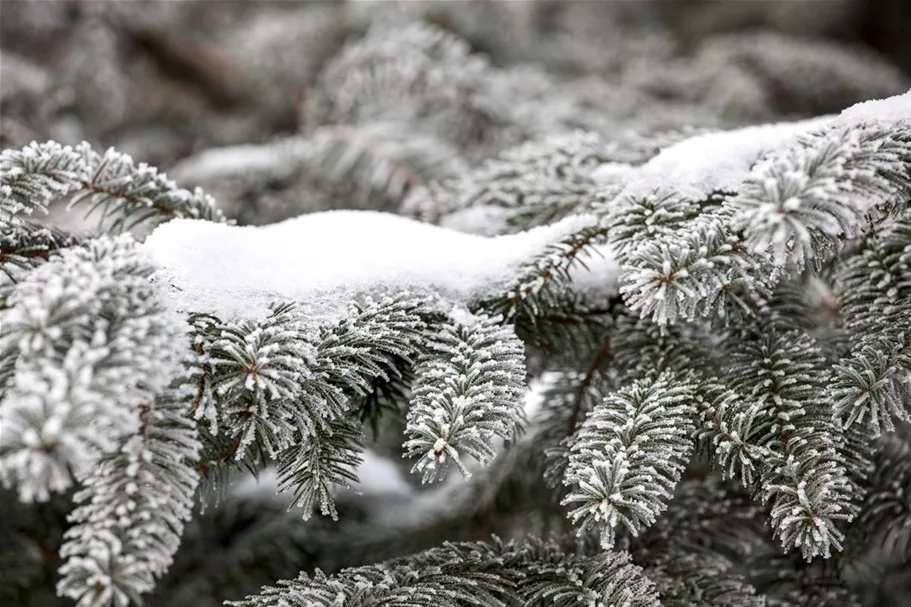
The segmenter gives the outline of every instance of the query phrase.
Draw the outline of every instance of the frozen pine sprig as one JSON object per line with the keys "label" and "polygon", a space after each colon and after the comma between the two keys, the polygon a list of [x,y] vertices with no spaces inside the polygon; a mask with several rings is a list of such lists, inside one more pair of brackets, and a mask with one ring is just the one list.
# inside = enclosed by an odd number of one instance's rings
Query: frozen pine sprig
{"label": "frozen pine sprig", "polygon": [[837,413],[847,427],[858,423],[870,428],[875,435],[895,430],[894,420],[905,422],[911,421],[911,329],[900,331],[890,331],[886,334],[860,338],[849,356],[834,366],[835,373],[833,391]]}
{"label": "frozen pine sprig", "polygon": [[911,215],[907,209],[902,216],[884,225],[861,241],[863,246],[841,264],[835,274],[835,285],[845,326],[853,338],[852,350],[834,368],[834,384],[837,412],[848,427],[859,423],[871,429],[875,435],[895,429],[893,419],[904,421],[911,419],[911,304]]}
{"label": "frozen pine sprig", "polygon": [[410,362],[425,338],[426,327],[423,316],[429,312],[427,298],[406,293],[376,299],[366,298],[362,304],[350,306],[348,316],[336,325],[322,328],[317,342],[310,375],[300,383],[300,394],[295,402],[298,409],[324,413],[324,417],[307,432],[302,427],[293,437],[292,444],[278,455],[280,490],[293,492],[295,504],[302,509],[304,519],[308,518],[318,505],[323,514],[337,518],[333,497],[334,487],[352,489],[352,484],[357,478],[355,471],[362,460],[363,440],[358,414],[353,408],[354,398],[372,392],[376,380],[388,381],[400,373],[400,361]]}
{"label": "frozen pine sprig", "polygon": [[356,470],[362,462],[363,434],[358,420],[348,415],[323,424],[311,435],[304,438],[281,454],[278,469],[279,484],[282,489],[293,493],[293,504],[301,509],[305,520],[316,510],[337,520],[338,514],[334,501],[334,493],[338,487],[357,492],[354,486],[358,479]]}
{"label": "frozen pine sprig", "polygon": [[71,486],[73,472],[80,474],[92,466],[99,456],[115,448],[120,437],[134,433],[139,424],[139,407],[148,402],[172,380],[185,348],[184,323],[168,306],[159,288],[148,280],[153,270],[130,236],[105,237],[90,241],[86,247],[66,249],[47,263],[30,272],[14,288],[0,316],[3,332],[0,350],[16,358],[0,409],[0,454],[4,485],[16,485],[22,500],[47,499],[50,492],[62,491]]}
{"label": "frozen pine sprig", "polygon": [[33,143],[20,150],[4,150],[0,155],[0,193],[3,199],[0,214],[16,215],[21,213],[46,212],[49,204],[59,199],[68,200],[68,209],[78,205],[86,207],[88,214],[99,210],[102,224],[112,230],[125,230],[148,220],[163,220],[178,217],[225,221],[212,198],[199,190],[191,191],[180,188],[155,168],[143,163],[136,164],[129,156],[111,148],[99,155],[87,142],[74,147],[49,142],[44,144]]}
{"label": "frozen pine sprig", "polygon": [[[907,120],[881,121],[840,120],[771,151],[749,173],[734,195],[708,212],[677,224],[677,229],[667,233],[658,233],[639,245],[623,261],[626,271],[621,289],[629,306],[663,325],[704,315],[725,318],[749,309],[766,297],[774,283],[791,271],[832,258],[844,239],[858,236],[868,224],[873,225],[899,213],[911,187],[905,167],[911,158],[911,136]],[[613,218],[614,233],[622,245],[630,240],[625,219]]]}
{"label": "frozen pine sprig", "polygon": [[84,157],[80,150],[54,142],[40,143],[34,142],[20,150],[5,150],[0,153],[0,195],[4,201],[0,208],[0,217],[17,215],[22,213],[30,215],[36,211],[46,214],[48,204],[53,200],[71,191],[87,176],[88,169]]}
{"label": "frozen pine sprig", "polygon": [[194,315],[195,343],[204,372],[196,415],[209,420],[211,432],[217,437],[224,435],[230,439],[225,447],[215,449],[220,461],[242,461],[253,446],[279,464],[279,491],[290,491],[306,519],[317,506],[322,513],[336,516],[333,500],[334,485],[350,488],[361,460],[362,438],[352,399],[372,392],[375,380],[390,380],[400,372],[400,363],[410,361],[423,341],[426,326],[423,318],[430,310],[426,297],[403,293],[350,305],[347,316],[334,325],[314,327],[295,305],[288,303],[274,304],[265,320],[223,322],[212,316]]}
{"label": "frozen pine sprig", "polygon": [[484,303],[490,310],[518,323],[535,327],[538,318],[550,311],[561,311],[567,302],[566,292],[571,280],[571,270],[577,267],[585,268],[585,259],[594,255],[604,255],[597,247],[605,242],[607,230],[595,217],[584,215],[579,218],[577,227],[558,241],[550,245],[528,262],[522,265],[510,281],[500,289],[501,294]]}
{"label": "frozen pine sprig", "polygon": [[50,257],[62,249],[82,244],[82,238],[62,230],[18,218],[0,218],[0,308],[6,307],[6,299],[20,280],[31,270],[46,262]]}
{"label": "frozen pine sprig", "polygon": [[311,576],[302,572],[296,579],[282,581],[276,586],[264,588],[261,594],[229,603],[235,607],[260,607],[360,605],[364,607],[386,605],[408,605],[414,607],[505,607],[509,605],[551,605],[563,607],[610,605],[620,607],[660,607],[661,603],[654,585],[630,559],[628,554],[619,552],[588,552],[565,548],[552,541],[544,541],[531,537],[524,540],[505,543],[495,538],[489,543],[447,543],[439,547],[377,565],[347,569],[336,575],[327,576],[319,570]]}
{"label": "frozen pine sprig", "polygon": [[[734,228],[747,234],[746,245],[757,254],[768,256],[775,265],[793,264],[801,268],[830,249],[825,246],[841,238],[855,237],[865,226],[867,219],[880,219],[892,204],[903,203],[910,191],[911,181],[900,169],[901,163],[911,158],[911,123],[892,123],[874,122],[831,125],[772,152],[755,167],[731,203],[737,213],[733,220]],[[870,215],[878,209],[879,215]]]}
{"label": "frozen pine sprig", "polygon": [[491,234],[512,233],[555,222],[568,215],[590,209],[603,187],[593,177],[594,170],[603,163],[616,160],[619,152],[601,137],[593,133],[579,131],[528,142],[506,150],[474,170],[461,172],[457,177],[416,190],[403,203],[404,211],[425,220],[442,222],[469,232]]}
{"label": "frozen pine sprig", "polygon": [[831,402],[824,397],[827,378],[819,346],[809,337],[797,331],[778,332],[764,327],[759,335],[742,334],[730,357],[730,366],[725,373],[741,400],[733,417],[749,423],[738,434],[740,438],[765,449],[759,478],[764,499],[770,502],[772,528],[786,550],[798,548],[807,559],[817,556],[829,557],[833,550],[840,550],[843,533],[838,527],[839,521],[852,519],[855,507],[851,504],[850,483],[840,452],[843,441]]}
{"label": "frozen pine sprig", "polygon": [[332,399],[302,398],[302,388],[314,375],[317,335],[292,304],[273,305],[267,318],[257,322],[247,320],[223,323],[212,317],[199,316],[194,319],[197,345],[203,355],[207,398],[197,410],[198,414],[217,421],[217,426],[237,441],[237,457],[242,459],[247,448],[255,442],[273,457],[290,446],[300,436],[309,436],[319,427],[342,413],[344,404],[340,398]]}
{"label": "frozen pine sprig", "polygon": [[523,419],[521,396],[525,387],[524,349],[511,327],[501,325],[502,318],[497,316],[459,314],[460,318],[444,321],[430,338],[425,351],[417,361],[411,406],[408,413],[405,446],[408,457],[419,457],[412,470],[422,473],[424,482],[441,479],[453,462],[465,476],[470,475],[462,458],[465,454],[484,464],[495,455],[494,438],[513,440]]}
{"label": "frozen pine sprig", "polygon": [[570,516],[582,531],[593,529],[600,533],[602,547],[609,549],[615,544],[617,526],[622,525],[634,535],[655,521],[658,514],[664,510],[694,448],[693,434],[696,410],[693,401],[693,387],[670,372],[656,378],[639,381],[608,396],[589,415],[574,437],[564,483],[573,487],[562,503],[571,506]]}
{"label": "frozen pine sprig", "polygon": [[83,487],[76,495],[77,507],[68,518],[74,525],[65,534],[65,541],[59,555],[66,560],[60,569],[59,594],[76,600],[78,607],[124,607],[141,603],[141,595],[152,590],[156,579],[167,570],[179,545],[185,521],[190,517],[199,476],[194,466],[200,446],[194,422],[186,415],[195,383],[188,375],[182,385],[139,407],[139,426],[134,434],[125,436],[117,450],[107,455],[81,479]]}
{"label": "frozen pine sprig", "polygon": [[720,211],[701,215],[670,235],[656,238],[639,246],[624,264],[625,273],[620,290],[630,308],[661,325],[671,324],[677,321],[705,317],[725,318],[750,309],[752,301],[766,293],[777,275],[765,268],[760,260],[746,250],[741,237],[734,233],[726,226],[727,214]]}
{"label": "frozen pine sprig", "polygon": [[657,189],[650,192],[638,194],[624,194],[606,204],[600,206],[605,215],[608,226],[608,239],[615,254],[622,260],[628,259],[638,247],[656,238],[670,236],[688,221],[696,217],[700,212],[700,206],[697,202],[681,196],[674,192]]}

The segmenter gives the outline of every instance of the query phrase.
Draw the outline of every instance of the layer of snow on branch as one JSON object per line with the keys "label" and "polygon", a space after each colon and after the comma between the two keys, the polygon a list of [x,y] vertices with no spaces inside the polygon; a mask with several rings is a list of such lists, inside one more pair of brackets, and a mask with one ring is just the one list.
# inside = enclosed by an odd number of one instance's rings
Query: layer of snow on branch
{"label": "layer of snow on branch", "polygon": [[[390,214],[368,211],[330,211],[302,216],[263,227],[235,226],[195,220],[175,219],[159,227],[148,238],[143,247],[161,268],[157,279],[167,281],[181,311],[213,313],[223,319],[263,317],[272,301],[296,301],[315,318],[331,321],[343,315],[348,304],[361,294],[380,295],[404,290],[438,295],[442,304],[461,304],[492,294],[514,276],[518,267],[564,236],[594,221],[590,216],[577,216],[519,234],[487,237],[463,233]],[[613,260],[608,256],[591,259],[590,267],[605,287],[616,290],[617,267]]]}
{"label": "layer of snow on branch", "polygon": [[606,165],[603,176],[600,169],[596,169],[595,178],[607,181],[615,180],[619,177],[626,182],[625,194],[636,195],[645,194],[656,189],[665,189],[696,198],[701,198],[713,191],[724,190],[735,190],[748,175],[753,165],[767,152],[781,145],[790,138],[823,125],[831,117],[825,117],[795,122],[752,126],[734,130],[709,133],[695,136],[666,148],[642,166],[620,173],[615,165]]}
{"label": "layer of snow on branch", "polygon": [[716,190],[735,190],[748,176],[755,163],[766,153],[785,144],[789,140],[801,134],[810,132],[829,123],[843,123],[874,119],[886,121],[911,120],[911,91],[902,95],[859,103],[845,110],[839,116],[825,116],[795,122],[761,125],[699,135],[670,146],[640,167],[607,164],[595,170],[594,177],[608,183],[625,182],[624,193],[634,195],[644,194],[657,188],[673,191],[683,195],[700,198]]}
{"label": "layer of snow on branch", "polygon": [[872,100],[859,103],[843,111],[837,119],[841,121],[859,121],[873,119],[889,121],[904,121],[911,120],[911,89],[907,93],[880,100]]}

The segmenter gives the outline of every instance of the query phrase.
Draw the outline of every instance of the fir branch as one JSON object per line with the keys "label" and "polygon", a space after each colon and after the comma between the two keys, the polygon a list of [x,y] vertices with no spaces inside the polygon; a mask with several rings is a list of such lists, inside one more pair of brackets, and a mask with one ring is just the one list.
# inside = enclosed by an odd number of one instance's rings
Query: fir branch
{"label": "fir branch", "polygon": [[296,579],[280,582],[279,586],[265,588],[262,594],[228,604],[238,607],[254,607],[352,604],[365,606],[406,604],[414,606],[457,607],[468,604],[489,607],[504,607],[515,604],[534,606],[552,605],[563,607],[584,603],[638,607],[657,607],[661,604],[653,586],[624,553],[605,552],[592,557],[565,551],[554,543],[530,539],[523,542],[445,544],[441,547],[378,565],[345,570],[336,576],[329,577],[318,571],[311,577],[303,573]]}
{"label": "fir branch", "polygon": [[253,469],[264,460],[256,453],[251,461],[245,454],[252,446],[280,464],[280,491],[293,491],[306,519],[317,502],[324,513],[335,515],[330,487],[334,484],[348,486],[360,461],[360,429],[353,424],[352,399],[369,394],[378,378],[387,382],[401,372],[403,362],[409,363],[423,335],[425,324],[421,316],[428,312],[427,299],[406,293],[376,301],[367,298],[361,306],[351,305],[348,316],[334,326],[313,328],[293,304],[275,304],[266,320],[223,323],[216,318],[198,315],[193,318],[205,374],[204,397],[196,412],[197,417],[210,419],[213,438],[224,432],[229,439],[224,449],[218,448],[200,464],[217,472],[227,461],[245,462]]}
{"label": "fir branch", "polygon": [[[754,168],[739,194],[729,203],[737,212],[732,225],[747,234],[746,245],[753,251],[770,259],[777,266],[791,263],[802,269],[827,249],[825,243],[835,243],[839,238],[856,236],[865,225],[865,219],[876,219],[871,213],[881,207],[905,201],[911,187],[911,180],[900,167],[911,160],[911,124],[873,122],[831,126],[799,139],[792,145],[771,153]],[[880,212],[891,210],[883,207]]]}
{"label": "fir branch", "polygon": [[19,354],[0,411],[0,452],[4,483],[18,486],[22,500],[47,499],[50,492],[64,490],[71,485],[71,472],[79,474],[91,467],[100,454],[111,452],[120,436],[134,433],[138,425],[138,406],[149,401],[171,381],[183,352],[183,321],[168,308],[158,288],[148,281],[153,268],[138,252],[133,239],[125,235],[115,239],[103,238],[91,241],[86,248],[66,249],[58,256],[29,273],[10,295],[8,308],[0,311],[0,322],[4,324],[3,350],[14,344]]}
{"label": "fir branch", "polygon": [[[307,327],[294,306],[287,304],[273,305],[268,317],[261,322],[245,321],[219,324],[216,320],[206,321],[199,316],[196,322],[207,372],[204,380],[212,402],[206,403],[197,413],[202,416],[218,418],[222,427],[238,442],[236,457],[242,460],[246,448],[256,442],[272,456],[288,448],[299,435],[310,436],[325,423],[343,413],[345,404],[340,398],[302,401],[302,384],[315,376],[316,333]],[[220,410],[218,414],[204,412],[210,405]]]}
{"label": "fir branch", "polygon": [[670,191],[656,190],[645,194],[625,194],[603,206],[608,228],[608,237],[612,250],[621,262],[628,260],[638,247],[654,239],[666,238],[674,234],[701,213],[703,205]]}
{"label": "fir branch", "polygon": [[693,449],[691,435],[694,429],[695,409],[692,403],[693,387],[670,374],[663,374],[654,380],[638,382],[606,397],[589,415],[574,439],[564,483],[575,487],[562,503],[573,506],[570,515],[574,522],[581,523],[581,532],[593,527],[600,531],[602,546],[609,549],[615,543],[615,527],[620,523],[636,536],[644,526],[650,525],[664,509]]}
{"label": "fir branch", "polygon": [[0,190],[4,198],[3,212],[12,215],[37,211],[46,213],[50,203],[59,198],[68,197],[68,209],[84,204],[89,206],[88,215],[98,209],[101,213],[101,221],[110,220],[109,229],[124,231],[152,218],[158,221],[179,217],[221,221],[225,220],[211,198],[198,189],[193,192],[179,188],[156,169],[143,163],[136,165],[130,157],[110,148],[102,155],[92,150],[87,142],[74,148],[51,142],[44,144],[34,143],[20,150],[4,150],[0,156]]}
{"label": "fir branch", "polygon": [[722,209],[717,212],[701,215],[671,237],[650,241],[639,247],[630,255],[621,287],[621,292],[630,308],[662,325],[675,322],[679,319],[693,319],[699,317],[714,317],[723,319],[744,311],[749,312],[755,299],[764,295],[777,278],[777,274],[766,269],[758,258],[749,253],[741,236],[731,232],[726,223],[729,218],[726,210]]}
{"label": "fir branch", "polygon": [[833,388],[837,411],[847,427],[856,423],[867,424],[875,434],[894,430],[895,426],[892,417],[904,421],[911,421],[911,330],[900,333],[863,339],[853,350],[851,355],[834,367],[836,375]]}
{"label": "fir branch", "polygon": [[523,417],[521,402],[525,371],[522,345],[509,328],[500,325],[502,318],[483,315],[443,324],[426,347],[427,351],[416,364],[411,408],[408,413],[405,445],[407,456],[420,458],[412,470],[422,472],[424,482],[442,478],[452,461],[464,475],[470,475],[461,458],[462,452],[484,464],[496,454],[492,442],[495,437],[513,441]]}
{"label": "fir branch", "polygon": [[0,271],[5,277],[0,286],[0,308],[5,298],[3,294],[12,288],[11,285],[18,281],[17,277],[45,262],[54,254],[62,249],[83,244],[83,240],[76,235],[52,227],[21,220],[14,222],[8,219],[0,218]]}
{"label": "fir branch", "polygon": [[778,333],[767,329],[757,336],[740,335],[741,344],[732,352],[729,373],[735,390],[747,403],[755,402],[760,411],[748,415],[752,423],[747,437],[776,455],[764,463],[761,478],[765,499],[772,501],[771,523],[785,550],[798,546],[807,559],[817,555],[829,556],[832,548],[840,550],[843,533],[836,525],[837,521],[852,518],[854,509],[850,503],[850,482],[839,454],[841,437],[838,432],[833,410],[823,398],[826,375],[818,348],[811,339],[796,332]]}
{"label": "fir branch", "polygon": [[598,252],[595,246],[605,241],[607,229],[594,221],[584,221],[581,227],[549,247],[534,259],[520,268],[515,278],[501,290],[502,295],[482,304],[484,308],[507,319],[530,328],[537,327],[537,318],[566,310],[565,294],[571,279],[570,270],[577,265],[585,267],[584,257]]}
{"label": "fir branch", "polygon": [[338,418],[316,430],[314,434],[280,454],[278,471],[280,488],[294,492],[294,505],[302,510],[303,519],[307,520],[318,505],[321,514],[331,516],[333,520],[338,520],[338,513],[333,500],[333,488],[338,487],[357,492],[353,485],[358,479],[355,471],[362,461],[363,437],[360,425],[354,419]]}
{"label": "fir branch", "polygon": [[387,381],[400,372],[400,361],[410,361],[423,335],[425,324],[422,316],[429,312],[425,298],[404,293],[395,297],[387,297],[377,301],[367,298],[362,306],[351,306],[348,317],[335,326],[323,329],[315,354],[312,379],[303,383],[302,394],[309,399],[317,398],[336,403],[344,413],[324,420],[324,425],[279,455],[280,491],[294,491],[296,504],[302,508],[303,517],[308,519],[318,502],[322,513],[337,516],[329,488],[334,485],[350,488],[356,477],[355,470],[361,461],[362,435],[360,428],[353,419],[356,414],[351,408],[351,399],[368,393],[377,377]]}
{"label": "fir branch", "polygon": [[118,451],[105,457],[82,479],[84,488],[76,494],[77,507],[69,517],[74,526],[66,532],[61,556],[67,560],[60,568],[59,594],[76,600],[79,607],[124,607],[141,602],[140,595],[151,590],[155,580],[167,570],[179,545],[184,522],[189,518],[199,477],[192,465],[200,448],[194,423],[185,416],[186,390],[176,390],[139,409],[140,425],[135,435],[127,436]]}
{"label": "fir branch", "polygon": [[893,418],[904,421],[911,420],[911,395],[909,389],[911,378],[911,327],[908,320],[911,316],[911,216],[907,210],[902,216],[863,240],[863,247],[843,262],[835,276],[836,286],[841,300],[845,326],[853,339],[850,353],[833,368],[837,411],[847,426],[859,423],[869,427],[875,435],[894,428]]}
{"label": "fir branch", "polygon": [[578,131],[528,142],[502,152],[473,170],[463,172],[455,178],[417,190],[404,201],[403,207],[406,212],[427,221],[437,221],[444,217],[449,222],[458,224],[461,219],[483,214],[494,219],[489,223],[470,227],[488,234],[513,233],[558,221],[571,214],[591,210],[603,186],[593,178],[593,171],[603,162],[617,161],[618,151],[595,133]]}

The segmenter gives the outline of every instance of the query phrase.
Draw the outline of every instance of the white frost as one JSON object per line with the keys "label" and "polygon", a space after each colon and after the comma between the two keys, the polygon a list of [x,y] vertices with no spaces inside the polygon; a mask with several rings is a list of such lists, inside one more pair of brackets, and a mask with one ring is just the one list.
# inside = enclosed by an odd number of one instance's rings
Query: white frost
{"label": "white frost", "polygon": [[[213,313],[223,319],[263,317],[271,301],[296,301],[314,318],[337,320],[358,295],[405,290],[433,294],[450,307],[492,294],[514,276],[518,267],[564,236],[593,221],[591,217],[577,216],[518,234],[490,237],[468,234],[389,214],[370,211],[330,211],[302,216],[267,226],[232,226],[205,221],[177,219],[159,226],[142,246],[160,268],[156,278],[168,283],[181,311]],[[616,266],[610,256],[591,259],[591,266],[601,281],[613,281],[611,288],[616,292]]]}

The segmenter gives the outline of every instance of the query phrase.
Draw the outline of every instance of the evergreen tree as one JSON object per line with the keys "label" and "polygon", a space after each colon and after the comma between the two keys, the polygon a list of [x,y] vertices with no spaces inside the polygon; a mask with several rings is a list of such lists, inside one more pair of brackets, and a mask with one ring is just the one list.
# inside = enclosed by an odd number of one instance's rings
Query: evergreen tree
{"label": "evergreen tree", "polygon": [[[177,180],[115,148],[53,141],[3,147],[0,161],[0,604],[20,606],[234,605],[240,607],[335,605],[488,606],[588,604],[614,607],[900,605],[911,584],[911,94],[897,69],[881,65],[855,78],[845,64],[876,62],[865,54],[804,52],[807,42],[769,43],[773,34],[715,40],[688,58],[677,57],[650,81],[594,57],[592,24],[644,20],[633,8],[528,3],[526,7],[481,3],[440,29],[440,15],[424,4],[399,6],[382,18],[368,5],[339,20],[334,4],[303,7],[290,31],[307,62],[266,64],[252,86],[274,73],[314,88],[299,110],[300,133],[202,152],[175,165]],[[80,123],[100,134],[130,112],[123,97],[108,98],[109,110],[87,109],[100,87],[129,79],[117,60],[89,84],[69,75]],[[120,31],[142,38],[135,19],[119,9],[89,9],[72,44],[113,48]],[[235,16],[231,26],[251,50],[233,57],[238,66],[285,44],[274,7],[247,24]],[[161,23],[206,7],[164,8],[153,3],[138,12]],[[587,96],[614,86],[628,96],[624,110],[596,104]],[[773,67],[792,51],[822,84]],[[281,82],[261,103],[269,112],[289,111]],[[647,66],[657,58],[625,39],[616,49]],[[11,11],[13,20],[64,18],[51,8]],[[4,126],[29,112],[12,95],[4,97]],[[527,25],[506,42],[491,32],[498,20]],[[61,133],[57,114],[46,109],[35,123]],[[693,93],[678,82],[687,72],[705,85]],[[82,210],[91,226],[59,219]],[[791,108],[770,93],[794,89]],[[726,82],[740,82],[726,102],[718,94]],[[514,65],[516,56],[540,60],[536,67]],[[549,9],[557,34],[538,21]],[[786,123],[752,123],[794,113]],[[830,109],[820,90],[846,107]]]}

